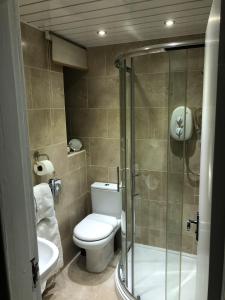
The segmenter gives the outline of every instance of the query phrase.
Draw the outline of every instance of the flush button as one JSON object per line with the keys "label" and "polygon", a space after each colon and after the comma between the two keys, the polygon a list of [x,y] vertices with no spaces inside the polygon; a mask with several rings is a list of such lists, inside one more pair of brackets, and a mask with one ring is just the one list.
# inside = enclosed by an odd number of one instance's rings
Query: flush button
{"label": "flush button", "polygon": [[106,183],[105,186],[109,186],[109,183]]}

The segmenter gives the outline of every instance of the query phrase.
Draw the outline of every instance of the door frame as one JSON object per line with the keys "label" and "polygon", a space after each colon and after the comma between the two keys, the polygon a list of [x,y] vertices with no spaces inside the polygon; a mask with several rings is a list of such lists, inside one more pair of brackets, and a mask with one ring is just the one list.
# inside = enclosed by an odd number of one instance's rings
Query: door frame
{"label": "door frame", "polygon": [[224,300],[224,296],[225,274],[223,275],[225,264],[224,265],[225,243],[225,190],[224,186],[225,154],[224,127],[225,129],[225,92],[224,88],[225,76],[225,1],[214,0],[220,7],[221,12],[220,15],[220,26],[219,43],[218,66],[217,85],[216,106],[215,129],[214,156],[213,165],[212,188],[211,226],[210,247],[209,274],[208,291],[208,300],[213,300],[218,299]]}
{"label": "door frame", "polygon": [[[0,41],[1,45],[0,52],[1,56],[0,81],[1,98],[0,105],[0,162],[2,170],[0,174],[0,217],[7,275],[8,288],[11,299],[24,300],[41,299],[40,284],[38,283],[36,289],[33,285],[31,259],[38,257],[34,209],[31,174],[26,111],[26,101],[23,68],[23,62],[21,48],[20,26],[17,1],[13,0],[0,0]],[[221,174],[225,169],[225,143],[221,137],[224,131],[225,125],[224,113],[225,109],[225,94],[224,90],[225,74],[225,4],[222,0],[221,7],[221,27],[219,49],[219,61],[217,91],[217,98],[216,121],[213,173],[212,210],[209,275],[208,300],[222,299],[224,251],[225,233],[225,197],[224,180]]]}
{"label": "door frame", "polygon": [[26,107],[26,101],[21,43],[20,28],[20,22],[18,10],[18,2],[15,0],[0,0],[0,55],[1,59],[0,78],[0,89],[1,93],[0,110],[0,163],[1,167],[0,178],[0,214],[2,239],[5,257],[5,261],[9,294],[9,299],[24,300],[41,299],[40,285],[39,282],[34,287],[33,280],[31,259],[38,260],[37,240],[31,174],[30,155],[29,150]]}

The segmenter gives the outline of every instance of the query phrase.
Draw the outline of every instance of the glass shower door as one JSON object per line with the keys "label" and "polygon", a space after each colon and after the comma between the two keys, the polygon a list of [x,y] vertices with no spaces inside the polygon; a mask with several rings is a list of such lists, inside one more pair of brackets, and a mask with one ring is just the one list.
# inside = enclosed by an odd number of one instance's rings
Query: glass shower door
{"label": "glass shower door", "polygon": [[120,125],[120,142],[121,146],[120,157],[120,173],[121,179],[122,201],[121,233],[122,235],[122,247],[121,266],[122,278],[124,283],[128,288],[131,293],[132,291],[132,277],[133,275],[131,262],[133,253],[132,248],[133,229],[132,226],[132,209],[131,186],[131,80],[130,73],[131,69],[127,65],[127,61],[123,59],[120,63],[120,118],[121,116]]}
{"label": "glass shower door", "polygon": [[152,299],[157,300],[165,300],[166,262],[166,208],[167,200],[166,196],[167,168],[167,140],[168,124],[167,120],[168,100],[168,53],[151,53],[134,57],[133,62],[134,92],[135,98],[133,102],[133,110],[134,128],[132,137],[135,145],[132,149],[135,155],[133,160],[134,166],[134,178],[135,188],[133,201],[135,214],[135,231],[134,254],[134,294],[137,299],[146,300]]}
{"label": "glass shower door", "polygon": [[166,280],[166,300],[180,300],[181,290],[182,250],[183,217],[184,176],[185,172],[185,141],[177,140],[171,136],[170,128],[170,124],[173,113],[179,106],[184,113],[184,119],[178,116],[176,120],[176,127],[181,129],[185,135],[186,103],[187,79],[187,49],[175,50],[169,52],[169,84],[168,119],[168,146],[167,179],[167,245]]}

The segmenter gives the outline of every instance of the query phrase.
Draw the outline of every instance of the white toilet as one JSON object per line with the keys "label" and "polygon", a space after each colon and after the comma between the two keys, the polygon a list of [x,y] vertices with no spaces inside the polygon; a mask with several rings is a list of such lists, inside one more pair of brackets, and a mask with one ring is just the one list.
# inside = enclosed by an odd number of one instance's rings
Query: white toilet
{"label": "white toilet", "polygon": [[121,191],[117,192],[117,184],[96,182],[91,185],[92,213],[83,219],[80,223],[75,226],[73,234],[73,241],[77,246],[86,250],[86,267],[88,271],[98,273],[104,270],[112,259],[114,255],[114,237],[117,231],[120,227],[122,207],[122,202]]}

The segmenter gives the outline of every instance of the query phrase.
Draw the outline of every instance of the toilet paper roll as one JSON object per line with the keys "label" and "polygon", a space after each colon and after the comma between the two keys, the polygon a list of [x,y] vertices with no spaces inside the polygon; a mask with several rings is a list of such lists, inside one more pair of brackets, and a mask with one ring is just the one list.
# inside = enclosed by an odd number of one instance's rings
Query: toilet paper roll
{"label": "toilet paper roll", "polygon": [[43,176],[48,174],[52,174],[54,171],[54,167],[51,161],[49,160],[41,160],[43,161],[39,161],[34,164],[34,170],[35,174],[37,174],[39,176]]}

